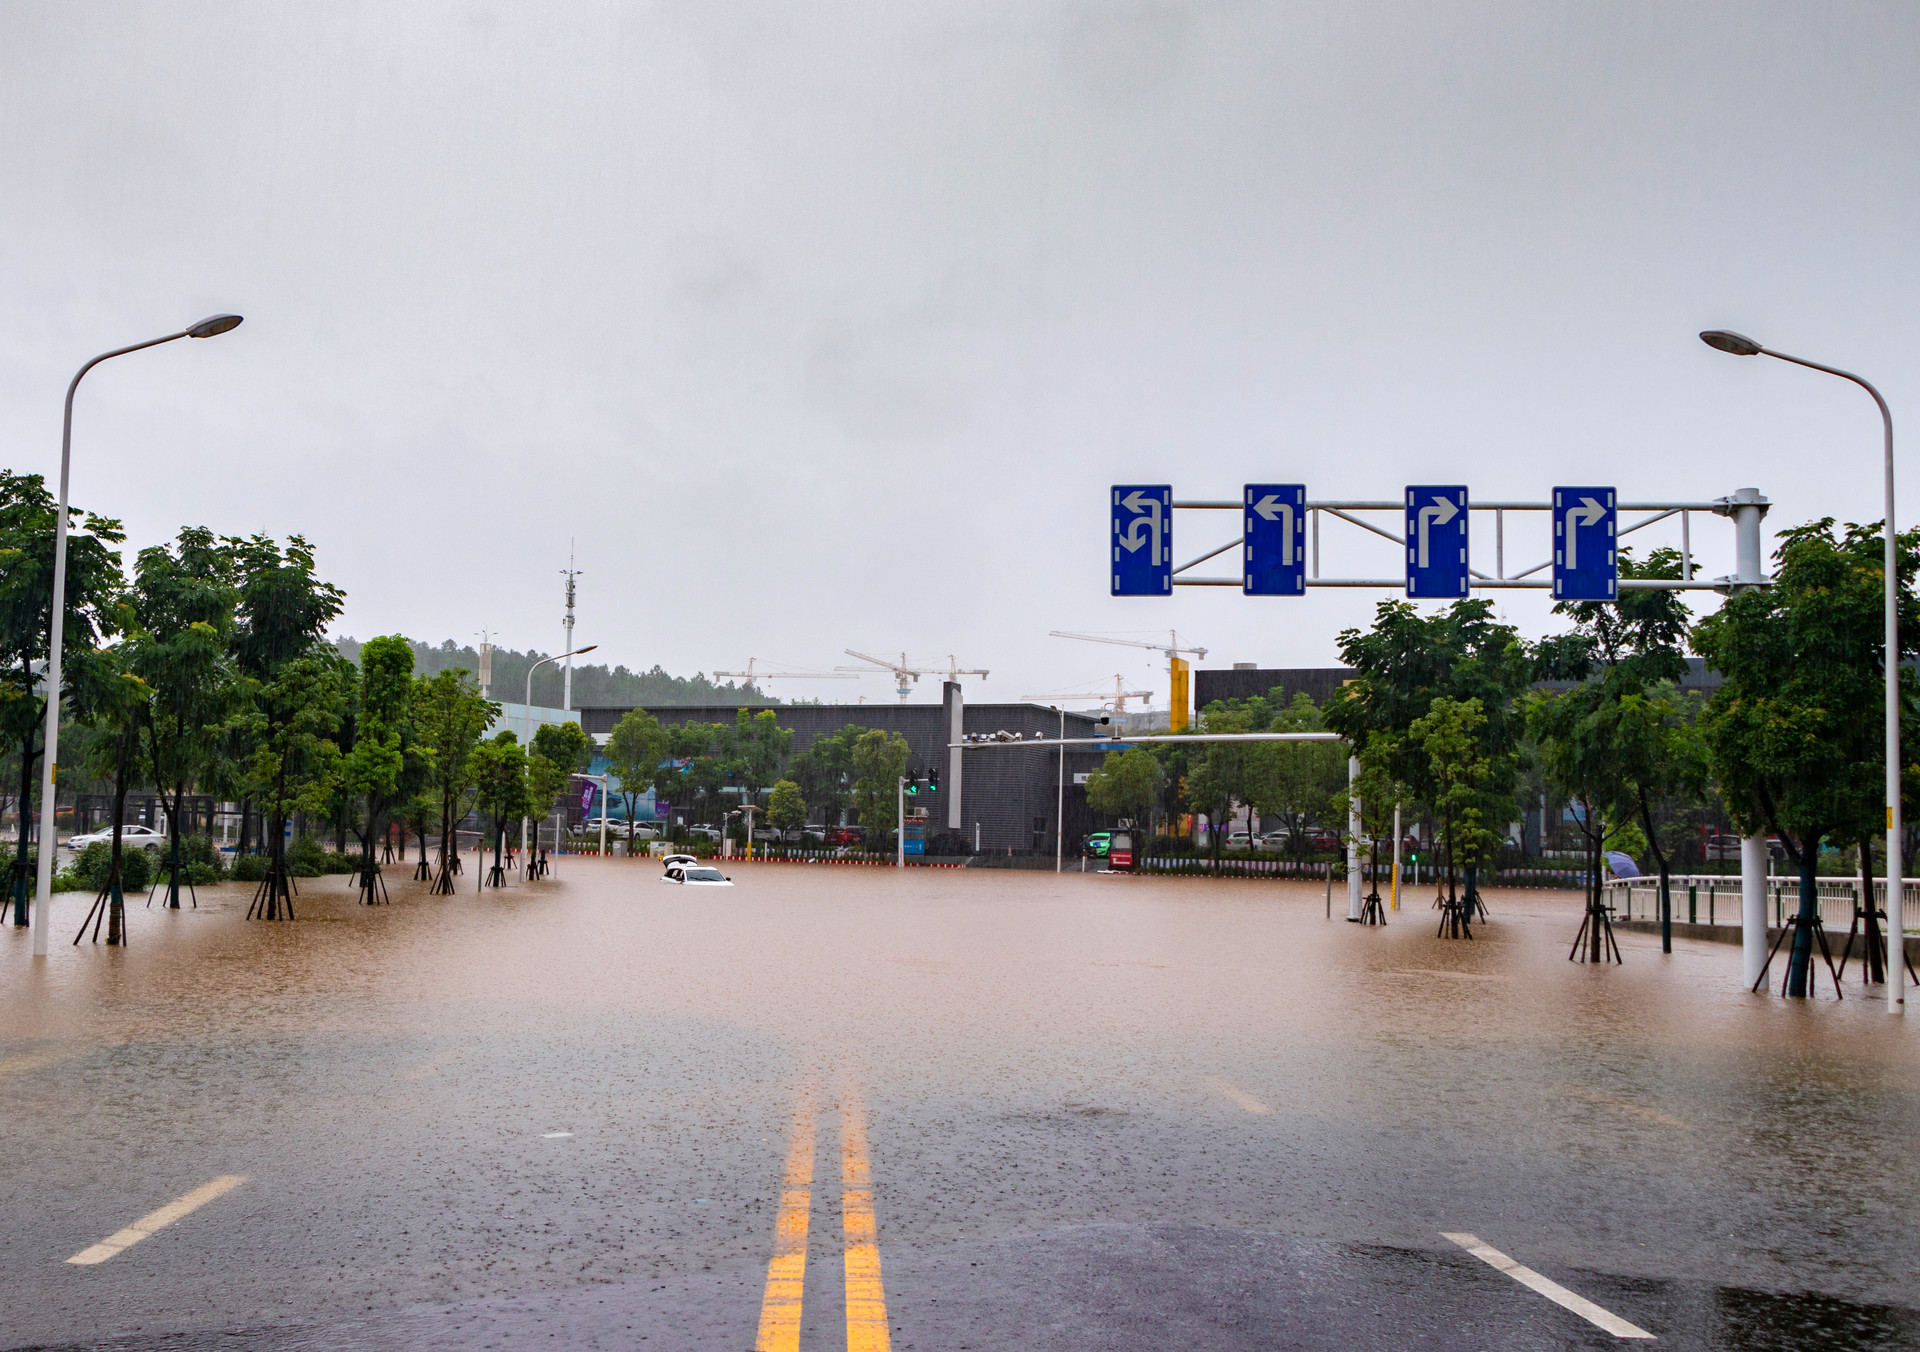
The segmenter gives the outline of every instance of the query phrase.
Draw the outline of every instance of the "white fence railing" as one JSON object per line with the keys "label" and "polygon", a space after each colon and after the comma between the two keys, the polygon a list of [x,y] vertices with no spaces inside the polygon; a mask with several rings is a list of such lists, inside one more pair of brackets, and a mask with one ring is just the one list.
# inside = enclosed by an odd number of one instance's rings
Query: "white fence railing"
{"label": "white fence railing", "polygon": [[[1741,925],[1742,881],[1738,875],[1669,875],[1674,922],[1735,927]],[[1862,904],[1859,879],[1824,877],[1815,881],[1823,929],[1843,936],[1854,923],[1855,911]],[[1658,920],[1659,916],[1659,886],[1657,876],[1626,880],[1611,879],[1604,885],[1605,897],[1618,919]],[[1799,909],[1799,879],[1795,876],[1773,876],[1766,879],[1768,923],[1777,929]],[[1903,879],[1908,934],[1920,933],[1920,878]],[[1875,908],[1885,911],[1886,886],[1884,879],[1876,880],[1873,890]]]}

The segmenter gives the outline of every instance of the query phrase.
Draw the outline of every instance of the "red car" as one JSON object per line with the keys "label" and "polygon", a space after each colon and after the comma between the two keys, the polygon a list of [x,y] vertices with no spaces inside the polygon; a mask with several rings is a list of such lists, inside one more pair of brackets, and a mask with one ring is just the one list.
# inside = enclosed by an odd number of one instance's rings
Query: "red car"
{"label": "red car", "polygon": [[825,837],[825,843],[829,846],[859,846],[863,839],[863,829],[856,826],[842,826],[829,829]]}

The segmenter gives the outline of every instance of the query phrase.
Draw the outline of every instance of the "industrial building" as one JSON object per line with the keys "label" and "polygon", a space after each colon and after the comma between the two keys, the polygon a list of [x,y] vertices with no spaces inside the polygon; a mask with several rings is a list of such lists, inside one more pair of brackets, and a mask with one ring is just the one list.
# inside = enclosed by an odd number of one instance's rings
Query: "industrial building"
{"label": "industrial building", "polygon": [[[930,853],[1053,853],[1056,827],[1063,819],[1067,849],[1097,824],[1086,805],[1084,780],[1119,743],[1083,747],[1021,746],[999,741],[964,751],[949,748],[963,738],[1005,733],[1020,741],[1102,736],[1098,714],[1063,712],[1035,703],[964,705],[957,682],[944,682],[941,703],[769,705],[780,727],[793,731],[792,753],[802,752],[819,736],[835,734],[850,725],[900,734],[910,746],[910,772],[921,776],[938,767],[943,787],[928,824],[927,848]],[[665,726],[690,722],[733,723],[736,706],[659,706],[646,709]],[[632,707],[586,707],[579,711],[582,729],[601,743]]]}

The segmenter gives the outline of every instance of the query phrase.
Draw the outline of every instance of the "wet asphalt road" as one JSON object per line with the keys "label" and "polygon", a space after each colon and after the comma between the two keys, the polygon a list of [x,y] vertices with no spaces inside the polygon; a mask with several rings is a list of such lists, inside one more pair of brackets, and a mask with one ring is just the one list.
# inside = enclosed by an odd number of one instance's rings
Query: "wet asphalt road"
{"label": "wet asphalt road", "polygon": [[[1578,904],[1562,894],[1498,893],[1474,943],[1438,941],[1423,901],[1375,931],[1324,918],[1322,891],[1304,884],[788,865],[734,866],[731,892],[662,886],[648,861],[574,859],[558,881],[439,900],[396,885],[390,908],[358,908],[343,878],[309,880],[296,924],[246,923],[244,885],[203,890],[198,913],[133,909],[130,950],[64,946],[36,969],[23,931],[0,935],[0,1346],[207,1348],[1161,1349],[1590,1349],[1623,1341],[1444,1238],[1466,1232],[1671,1348],[1920,1348],[1920,1031],[1862,997],[1790,1005],[1741,990],[1738,947],[1620,937],[1628,965],[1599,972],[1565,962]],[[247,1181],[91,1266],[64,1261],[215,1178]],[[86,903],[67,896],[54,917],[68,939]]]}

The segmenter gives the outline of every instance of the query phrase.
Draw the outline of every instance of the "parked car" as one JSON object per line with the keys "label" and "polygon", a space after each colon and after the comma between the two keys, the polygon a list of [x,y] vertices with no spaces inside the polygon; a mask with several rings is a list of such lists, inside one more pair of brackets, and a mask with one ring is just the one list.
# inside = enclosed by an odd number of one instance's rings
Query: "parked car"
{"label": "parked car", "polygon": [[660,881],[674,884],[704,886],[732,886],[731,880],[718,869],[695,862],[668,867]]}
{"label": "parked car", "polygon": [[694,825],[686,828],[686,832],[689,839],[695,839],[717,844],[722,840],[722,834],[719,828],[706,825]]}
{"label": "parked car", "polygon": [[1310,844],[1312,849],[1317,852],[1337,852],[1341,847],[1341,839],[1333,833],[1325,830],[1319,830],[1312,836]]}
{"label": "parked car", "polygon": [[1253,846],[1253,840],[1250,832],[1243,830],[1229,833],[1226,845],[1226,849],[1237,850],[1251,850]]}
{"label": "parked car", "polygon": [[855,826],[839,826],[826,831],[825,843],[830,846],[858,846],[863,843],[864,834],[862,828]]}
{"label": "parked car", "polygon": [[[122,824],[121,831],[123,848],[140,847],[153,847],[165,844],[167,838],[164,832],[143,825],[133,824]],[[70,837],[66,845],[74,851],[81,851],[93,843],[110,843],[113,835],[112,826]]]}
{"label": "parked car", "polygon": [[1093,858],[1104,859],[1109,855],[1112,832],[1095,832],[1086,837],[1083,848],[1086,855]]}
{"label": "parked car", "polygon": [[771,827],[758,827],[752,831],[752,840],[757,843],[776,844],[783,843],[784,836],[781,830]]}
{"label": "parked car", "polygon": [[1288,848],[1291,842],[1291,833],[1287,830],[1282,828],[1266,832],[1258,838],[1257,849],[1273,851],[1282,851]]}

